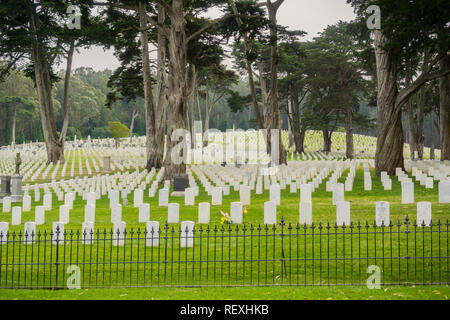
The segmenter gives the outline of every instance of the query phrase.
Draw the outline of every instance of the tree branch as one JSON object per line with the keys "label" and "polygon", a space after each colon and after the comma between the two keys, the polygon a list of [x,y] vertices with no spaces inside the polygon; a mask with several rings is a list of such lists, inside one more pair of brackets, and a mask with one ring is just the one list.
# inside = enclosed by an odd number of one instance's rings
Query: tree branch
{"label": "tree branch", "polygon": [[450,74],[450,68],[430,73],[431,68],[439,61],[443,58],[440,56],[441,59],[436,59],[429,65],[428,70],[423,72],[413,83],[401,90],[397,96],[395,103],[395,109],[399,108],[414,94],[427,82]]}
{"label": "tree branch", "polygon": [[231,14],[227,14],[222,17],[214,20],[209,24],[203,27],[197,31],[195,32],[186,39],[186,43],[188,43],[193,39],[201,34],[210,28],[228,19],[233,17],[256,18],[262,18],[259,16],[249,15]]}
{"label": "tree branch", "polygon": [[174,12],[172,8],[166,1],[162,0],[156,0],[158,4],[159,4],[164,7],[165,11],[166,9],[169,16],[173,15]]}
{"label": "tree branch", "polygon": [[118,4],[116,3],[109,3],[95,2],[92,4],[99,6],[108,6],[121,9],[127,10],[138,11],[138,7],[131,6]]}

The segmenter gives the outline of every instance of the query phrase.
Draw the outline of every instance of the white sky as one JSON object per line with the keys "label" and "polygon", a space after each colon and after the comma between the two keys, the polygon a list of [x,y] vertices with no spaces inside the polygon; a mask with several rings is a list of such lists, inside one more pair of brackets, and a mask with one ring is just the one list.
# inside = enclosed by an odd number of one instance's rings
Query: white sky
{"label": "white sky", "polygon": [[[336,23],[340,20],[349,21],[355,18],[352,7],[346,3],[346,0],[285,0],[279,10],[277,17],[279,25],[287,26],[292,30],[303,30],[309,34],[303,39],[310,40],[314,37],[326,27]],[[113,56],[113,50],[105,51],[100,47],[93,47],[89,49],[84,49],[74,55],[73,64],[73,69],[83,66],[92,68],[95,70],[103,70],[107,68],[113,70],[119,66],[118,60]]]}

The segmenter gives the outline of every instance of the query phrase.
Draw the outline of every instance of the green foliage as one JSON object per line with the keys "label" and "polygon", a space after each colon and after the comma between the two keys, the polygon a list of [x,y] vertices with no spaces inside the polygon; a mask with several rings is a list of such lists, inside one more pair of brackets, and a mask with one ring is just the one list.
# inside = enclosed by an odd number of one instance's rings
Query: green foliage
{"label": "green foliage", "polygon": [[77,139],[83,139],[83,136],[80,130],[71,126],[69,126],[67,130],[66,137],[67,140],[74,140],[74,139],[76,135]]}
{"label": "green foliage", "polygon": [[251,103],[251,95],[242,96],[237,92],[229,89],[228,94],[227,102],[232,112],[235,112],[242,111],[244,107],[250,103]]}
{"label": "green foliage", "polygon": [[108,127],[96,127],[98,128],[94,128],[94,129],[92,132],[92,136],[95,138],[110,138],[111,136],[111,132]]}
{"label": "green foliage", "polygon": [[397,58],[397,62],[414,57],[418,52],[422,52],[426,48],[432,53],[439,53],[446,54],[450,47],[450,26],[449,22],[450,12],[450,7],[447,0],[434,0],[430,1],[412,0],[347,0],[354,8],[359,22],[360,28],[367,30],[365,23],[369,15],[365,10],[371,5],[376,5],[380,7],[381,13],[381,31],[391,42],[385,47]]}
{"label": "green foliage", "polygon": [[129,137],[130,133],[130,132],[129,128],[125,125],[117,121],[113,122],[108,122],[108,127],[110,131],[112,136],[115,140],[119,140],[122,138]]}

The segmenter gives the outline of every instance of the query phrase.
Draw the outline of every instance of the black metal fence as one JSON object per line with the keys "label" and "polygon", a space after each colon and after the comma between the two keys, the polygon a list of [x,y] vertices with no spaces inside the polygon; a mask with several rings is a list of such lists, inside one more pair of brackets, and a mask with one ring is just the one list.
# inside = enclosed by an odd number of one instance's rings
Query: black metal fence
{"label": "black metal fence", "polygon": [[67,288],[71,286],[88,287],[164,287],[237,286],[311,286],[366,285],[374,270],[379,270],[380,285],[441,285],[450,283],[449,270],[449,222],[438,222],[430,226],[420,225],[407,219],[401,222],[378,226],[366,222],[342,226],[323,224],[309,226],[286,224],[282,219],[280,224],[259,226],[245,225],[199,226],[188,232],[166,224],[161,230],[131,230],[123,232],[100,230],[87,234],[80,231],[49,232],[0,234],[0,288]]}

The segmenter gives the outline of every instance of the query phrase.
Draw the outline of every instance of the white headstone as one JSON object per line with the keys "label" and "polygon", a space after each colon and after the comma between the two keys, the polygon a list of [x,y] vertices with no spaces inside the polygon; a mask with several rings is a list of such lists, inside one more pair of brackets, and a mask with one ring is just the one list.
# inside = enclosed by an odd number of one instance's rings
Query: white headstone
{"label": "white headstone", "polygon": [[96,206],[96,193],[94,192],[88,192],[87,195],[87,205],[92,205]]}
{"label": "white headstone", "polygon": [[135,189],[134,191],[134,195],[133,204],[135,208],[138,208],[143,202],[143,190],[139,189]]}
{"label": "white headstone", "polygon": [[250,187],[245,185],[241,185],[240,188],[239,192],[240,194],[240,203],[241,201],[243,205],[250,205],[251,199]]}
{"label": "white headstone", "polygon": [[31,211],[31,196],[30,196],[27,194],[23,196],[22,210],[23,212],[27,212]]}
{"label": "white headstone", "polygon": [[372,189],[372,181],[370,176],[366,176],[364,179],[364,190],[367,191],[371,191]]}
{"label": "white headstone", "polygon": [[213,206],[216,205],[222,205],[222,188],[218,187],[214,187],[213,189],[212,187],[211,194],[212,199],[211,203]]}
{"label": "white headstone", "polygon": [[24,243],[27,244],[33,244],[36,239],[36,224],[33,222],[26,222],[24,225],[24,235],[23,233]]}
{"label": "white headstone", "polygon": [[150,217],[150,204],[146,203],[142,203],[139,207],[139,223],[145,223],[149,221]]}
{"label": "white headstone", "polygon": [[311,191],[311,186],[308,184],[302,184],[300,187],[300,202],[312,202]]}
{"label": "white headstone", "polygon": [[125,241],[126,233],[125,235],[126,227],[126,223],[122,221],[115,221],[113,225],[113,246],[120,246],[124,245]]}
{"label": "white headstone", "polygon": [[270,188],[270,194],[269,198],[271,202],[272,201],[276,203],[276,205],[280,205],[280,186],[278,185],[271,185]]}
{"label": "white headstone", "polygon": [[21,207],[17,206],[16,206],[12,208],[12,220],[11,225],[20,225],[21,223]]}
{"label": "white headstone", "polygon": [[194,245],[194,235],[193,230],[195,225],[193,221],[182,221],[181,224],[181,230],[180,247],[193,247]]}
{"label": "white headstone", "polygon": [[94,205],[90,204],[89,205],[85,205],[84,212],[85,213],[84,217],[84,221],[87,222],[91,222],[95,223],[95,214],[96,208]]}
{"label": "white headstone", "polygon": [[210,220],[210,203],[208,202],[201,202],[203,203],[199,203],[198,212],[198,223],[201,224],[209,224]]}
{"label": "white headstone", "polygon": [[310,202],[300,202],[299,207],[299,222],[300,224],[304,224],[311,225],[312,223],[312,203]]}
{"label": "white headstone", "polygon": [[412,182],[407,181],[402,183],[402,204],[409,204],[414,203],[414,183]]}
{"label": "white headstone", "polygon": [[146,246],[158,246],[159,244],[160,233],[159,232],[159,222],[157,221],[147,221],[146,226]]}
{"label": "white headstone", "polygon": [[276,203],[272,202],[273,201],[269,201],[264,203],[264,224],[272,225],[277,223],[277,216],[276,218],[277,213],[276,211],[277,207]]}
{"label": "white headstone", "polygon": [[169,190],[167,189],[160,189],[158,195],[159,193],[158,205],[161,206],[168,206]]}
{"label": "white headstone", "polygon": [[110,204],[110,208],[112,208],[113,205],[118,204],[119,204],[119,192],[116,190],[111,190],[109,193]]}
{"label": "white headstone", "polygon": [[434,185],[434,181],[433,178],[429,177],[428,177],[426,178],[425,179],[425,188],[428,189],[433,189]]}
{"label": "white headstone", "polygon": [[243,204],[240,202],[232,202],[230,205],[230,217],[234,225],[235,224],[241,224],[243,221]]}
{"label": "white headstone", "polygon": [[8,228],[8,223],[6,222],[0,222],[0,244],[5,244],[7,242]]}
{"label": "white headstone", "polygon": [[333,205],[336,205],[338,202],[343,201],[344,201],[344,184],[340,183],[335,183],[333,186],[333,192],[332,201]]}
{"label": "white headstone", "polygon": [[258,194],[258,195],[263,193],[263,187],[262,183],[256,183],[256,194]]}
{"label": "white headstone", "polygon": [[380,202],[376,202],[376,225],[379,226],[389,226],[390,222],[390,206],[389,202],[383,201],[378,201]]}
{"label": "white headstone", "polygon": [[121,222],[122,218],[122,205],[120,204],[114,204],[111,208],[111,221],[112,223]]}
{"label": "white headstone", "polygon": [[297,187],[296,183],[292,182],[290,185],[290,193],[296,193],[297,191]]}
{"label": "white headstone", "polygon": [[81,233],[82,240],[82,244],[90,244],[93,242],[94,236],[94,222],[90,221],[84,221],[82,224],[82,235]]}
{"label": "white headstone", "polygon": [[74,194],[75,193],[73,193],[69,192],[71,193],[66,193],[65,195],[64,204],[68,206],[69,206],[70,210],[74,209],[73,208]]}
{"label": "white headstone", "polygon": [[336,222],[338,226],[342,226],[345,222],[345,226],[349,226],[350,224],[350,203],[346,201],[341,201],[336,204],[337,213],[337,217]]}
{"label": "white headstone", "polygon": [[46,211],[47,210],[52,210],[52,194],[50,193],[48,193],[44,195],[43,201],[43,205]]}
{"label": "white headstone", "polygon": [[2,203],[3,207],[2,211],[4,212],[2,213],[6,213],[11,211],[11,197],[7,196],[8,197],[4,197]]}
{"label": "white headstone", "polygon": [[186,188],[185,191],[185,205],[188,206],[194,206],[195,204],[195,190],[192,188]]}
{"label": "white headstone", "polygon": [[35,221],[36,225],[41,225],[45,223],[45,210],[44,206],[36,206],[35,209]]}
{"label": "white headstone", "polygon": [[35,202],[39,202],[40,200],[40,190],[37,188],[35,188],[34,195],[34,200]]}
{"label": "white headstone", "polygon": [[69,223],[70,218],[69,213],[69,207],[65,205],[61,205],[59,208],[59,222],[65,223]]}
{"label": "white headstone", "polygon": [[429,226],[431,225],[432,213],[432,206],[430,202],[418,202],[417,205],[417,224],[419,227],[425,225],[425,226]]}
{"label": "white headstone", "polygon": [[440,181],[439,184],[439,203],[450,203],[450,181]]}
{"label": "white headstone", "polygon": [[168,206],[168,223],[179,223],[179,204],[177,203],[169,203]]}

